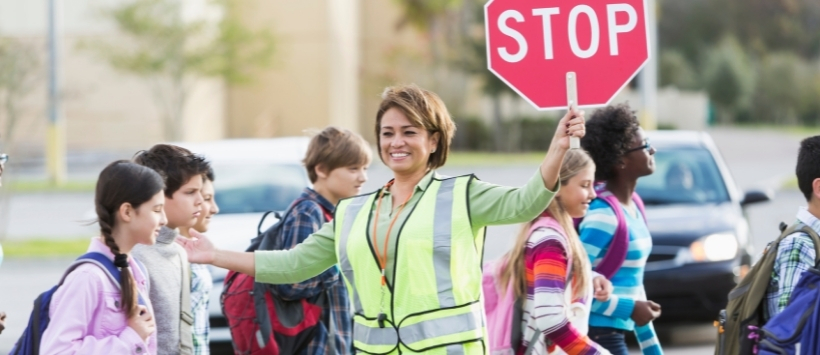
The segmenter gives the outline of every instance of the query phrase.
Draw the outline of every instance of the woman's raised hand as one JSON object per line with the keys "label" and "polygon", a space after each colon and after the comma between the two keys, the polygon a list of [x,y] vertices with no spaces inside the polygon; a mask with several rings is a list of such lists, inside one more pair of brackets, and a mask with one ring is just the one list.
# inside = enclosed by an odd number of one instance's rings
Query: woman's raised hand
{"label": "woman's raised hand", "polygon": [[215,258],[216,249],[211,241],[204,235],[191,228],[189,231],[191,239],[180,237],[176,239],[177,243],[181,245],[186,250],[188,257],[188,261],[191,263],[208,264],[212,264]]}
{"label": "woman's raised hand", "polygon": [[571,108],[562,118],[559,122],[554,135],[551,145],[564,150],[568,150],[570,147],[570,137],[582,138],[585,134],[585,112],[577,109],[578,108]]}

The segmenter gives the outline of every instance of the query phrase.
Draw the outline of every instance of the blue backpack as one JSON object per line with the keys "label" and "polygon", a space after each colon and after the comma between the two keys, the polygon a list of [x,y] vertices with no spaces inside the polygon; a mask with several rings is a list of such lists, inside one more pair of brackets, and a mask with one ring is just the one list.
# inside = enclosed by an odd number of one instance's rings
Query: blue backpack
{"label": "blue backpack", "polygon": [[761,329],[758,354],[763,355],[820,354],[820,269],[816,266],[802,274],[786,308],[780,313],[768,321]]}
{"label": "blue backpack", "polygon": [[[34,302],[34,306],[27,326],[19,339],[12,349],[9,355],[36,355],[40,353],[40,344],[41,338],[49,324],[50,320],[49,312],[51,299],[53,295],[62,284],[70,272],[71,272],[79,266],[86,263],[91,263],[96,265],[105,271],[110,280],[119,288],[120,271],[108,257],[98,252],[90,252],[81,256],[71,264],[61,278],[60,282],[55,286],[39,295]],[[141,295],[138,295],[138,301],[140,305],[146,305]],[[137,261],[136,262],[145,275],[145,268]]]}

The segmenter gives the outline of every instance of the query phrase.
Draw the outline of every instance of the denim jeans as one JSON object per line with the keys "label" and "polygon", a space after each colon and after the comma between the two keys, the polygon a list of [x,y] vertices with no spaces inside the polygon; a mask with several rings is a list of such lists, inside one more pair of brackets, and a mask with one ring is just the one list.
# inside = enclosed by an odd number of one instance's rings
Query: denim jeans
{"label": "denim jeans", "polygon": [[589,338],[606,349],[614,355],[629,355],[625,338],[625,331],[620,329],[601,327],[590,327],[588,334]]}

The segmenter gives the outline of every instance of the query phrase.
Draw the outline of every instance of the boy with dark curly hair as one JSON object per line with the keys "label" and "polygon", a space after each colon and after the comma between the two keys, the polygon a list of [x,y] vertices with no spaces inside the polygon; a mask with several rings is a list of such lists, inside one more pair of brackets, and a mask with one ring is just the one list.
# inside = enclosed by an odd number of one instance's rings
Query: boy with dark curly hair
{"label": "boy with dark curly hair", "polygon": [[[767,289],[764,316],[766,320],[770,319],[781,312],[785,308],[794,289],[804,271],[814,267],[816,258],[815,246],[810,236],[804,232],[798,231],[784,238],[778,245],[777,254],[770,282]],[[798,181],[798,186],[806,199],[808,207],[799,207],[796,218],[796,223],[807,226],[820,235],[820,136],[814,136],[804,139],[801,143],[797,158],[796,174]]]}
{"label": "boy with dark curly hair", "polygon": [[191,305],[191,270],[185,251],[175,242],[180,230],[193,227],[202,211],[203,198],[201,194],[204,176],[209,170],[209,163],[199,156],[182,147],[166,144],[157,144],[148,150],[139,152],[133,159],[135,163],[148,167],[159,173],[165,179],[165,211],[167,218],[167,223],[161,230],[155,244],[150,246],[136,246],[131,253],[148,268],[150,286],[149,297],[154,308],[158,343],[157,355],[171,354],[192,355],[206,351],[201,347],[195,347],[192,326],[194,322]]}
{"label": "boy with dark curly hair", "polygon": [[[635,332],[644,354],[662,354],[660,344],[650,322],[660,315],[660,305],[646,299],[643,283],[644,268],[652,247],[652,240],[641,209],[640,199],[634,194],[638,178],[654,173],[654,149],[646,138],[633,111],[625,104],[598,109],[586,123],[587,134],[581,141],[582,147],[589,152],[597,168],[595,174],[596,182],[603,184],[598,191],[599,196],[590,204],[589,211],[580,225],[579,234],[594,269],[609,277],[614,287],[613,295],[607,302],[593,300],[589,322],[589,337],[615,355],[627,355],[625,332]],[[608,250],[620,248],[623,263],[602,262]],[[628,241],[623,237],[616,244],[616,231],[620,223],[625,223]],[[618,200],[612,206],[603,197],[613,201],[612,195]],[[619,208],[622,213],[616,213],[615,208]]]}

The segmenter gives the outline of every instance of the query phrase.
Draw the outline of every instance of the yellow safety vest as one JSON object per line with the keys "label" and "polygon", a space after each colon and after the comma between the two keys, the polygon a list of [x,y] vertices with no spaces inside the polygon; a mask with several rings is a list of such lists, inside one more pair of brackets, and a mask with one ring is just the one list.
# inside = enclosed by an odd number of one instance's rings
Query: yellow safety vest
{"label": "yellow safety vest", "polygon": [[[353,344],[358,353],[393,354],[472,355],[487,354],[485,324],[481,293],[484,228],[473,234],[468,205],[468,188],[474,175],[443,179],[433,178],[406,220],[399,228],[395,255],[390,256],[394,261],[394,281],[386,287],[381,286],[381,271],[372,247],[369,224],[371,212],[375,207],[377,192],[343,200],[338,204],[334,218],[337,256],[354,307]],[[382,291],[384,295],[386,320],[382,329],[376,319],[381,311]]]}

